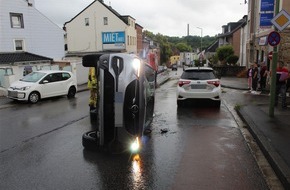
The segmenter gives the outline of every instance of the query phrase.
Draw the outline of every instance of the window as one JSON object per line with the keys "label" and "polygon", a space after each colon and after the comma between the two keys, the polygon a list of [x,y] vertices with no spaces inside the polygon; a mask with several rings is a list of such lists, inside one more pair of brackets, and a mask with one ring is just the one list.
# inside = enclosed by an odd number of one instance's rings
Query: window
{"label": "window", "polygon": [[67,80],[71,77],[70,74],[66,73],[62,73],[62,80]]}
{"label": "window", "polygon": [[103,17],[104,25],[108,25],[108,17]]}
{"label": "window", "polygon": [[183,72],[180,78],[182,79],[197,80],[209,80],[214,79],[216,78],[212,70],[187,70]]}
{"label": "window", "polygon": [[85,18],[85,26],[89,26],[89,18]]}
{"label": "window", "polygon": [[24,14],[16,13],[10,13],[11,28],[24,28],[23,15]]}
{"label": "window", "polygon": [[15,50],[16,51],[24,51],[24,41],[22,40],[14,40]]}

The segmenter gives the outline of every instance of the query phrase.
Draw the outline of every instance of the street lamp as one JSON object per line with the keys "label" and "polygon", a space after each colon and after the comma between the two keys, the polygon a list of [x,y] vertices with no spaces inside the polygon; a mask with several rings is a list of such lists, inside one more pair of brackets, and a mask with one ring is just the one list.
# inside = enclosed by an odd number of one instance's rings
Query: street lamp
{"label": "street lamp", "polygon": [[195,27],[201,30],[201,47],[200,52],[202,52],[202,38],[203,32],[203,28],[199,27]]}
{"label": "street lamp", "polygon": [[200,58],[200,63],[201,65],[203,60],[202,49],[202,39],[203,29],[200,27],[196,27],[201,30],[201,46],[199,60]]}

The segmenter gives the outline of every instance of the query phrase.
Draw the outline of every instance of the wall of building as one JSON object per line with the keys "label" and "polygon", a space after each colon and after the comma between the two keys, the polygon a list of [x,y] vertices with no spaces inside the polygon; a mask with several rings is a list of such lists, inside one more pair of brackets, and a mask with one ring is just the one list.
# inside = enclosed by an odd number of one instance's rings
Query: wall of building
{"label": "wall of building", "polygon": [[234,54],[238,56],[240,55],[240,41],[241,33],[241,29],[239,29],[233,33],[232,41],[231,45],[232,45],[234,50]]}
{"label": "wall of building", "polygon": [[284,10],[290,14],[290,1],[288,0],[283,0],[281,1],[282,3],[281,4]]}
{"label": "wall of building", "polygon": [[[95,1],[92,5],[88,7],[73,19],[65,24],[67,35],[68,52],[94,52],[105,51],[102,41],[102,32],[125,32],[125,37],[126,41],[125,45],[122,49],[128,52],[132,52],[137,53],[137,35],[135,27],[135,22],[133,26],[127,24],[114,14],[106,7],[102,5],[99,1]],[[127,36],[133,37],[135,42],[133,45],[127,43]],[[108,24],[104,26],[104,17],[108,17]],[[87,17],[89,20],[89,24],[87,27],[85,20]]]}
{"label": "wall of building", "polygon": [[290,50],[290,28],[286,28],[288,29],[284,29],[281,33],[280,31],[281,39],[281,41],[279,46],[278,57],[279,60],[283,60],[284,62],[285,63],[290,64],[290,52],[289,54]]}
{"label": "wall of building", "polygon": [[[10,1],[4,0],[0,0],[0,36],[1,40],[0,47],[0,52],[11,52],[15,51],[14,42],[15,39],[24,40],[24,50],[28,52],[47,57],[52,58],[55,60],[59,60],[63,58],[65,53],[64,50],[64,43],[63,30],[56,25],[38,11],[33,5],[29,7],[27,2],[23,0],[16,0]],[[10,12],[15,13],[22,13],[24,22],[24,28],[11,28],[10,17]]]}
{"label": "wall of building", "polygon": [[[103,50],[102,43],[102,32],[124,31],[127,25],[123,22],[110,11],[99,2],[97,1],[89,7],[78,15],[71,21],[65,25],[67,33],[68,52],[86,52],[101,51]],[[108,25],[104,25],[104,17],[108,17]],[[84,19],[89,18],[89,24],[87,27]]]}
{"label": "wall of building", "polygon": [[143,36],[142,29],[144,29],[138,26],[136,26],[137,38],[137,55],[141,55],[143,51]]}
{"label": "wall of building", "polygon": [[128,53],[132,53],[137,54],[137,34],[135,26],[135,20],[130,17],[128,18],[129,20],[129,24],[126,28],[127,41],[126,50]]}

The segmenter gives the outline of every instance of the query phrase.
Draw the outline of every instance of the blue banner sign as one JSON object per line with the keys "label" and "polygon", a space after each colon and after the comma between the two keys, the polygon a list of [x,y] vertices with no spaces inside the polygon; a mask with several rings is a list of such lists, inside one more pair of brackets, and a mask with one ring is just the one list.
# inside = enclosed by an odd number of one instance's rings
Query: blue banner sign
{"label": "blue banner sign", "polygon": [[273,15],[275,14],[271,13],[262,13],[260,17],[260,27],[268,27],[272,26],[271,20],[273,19]]}
{"label": "blue banner sign", "polygon": [[121,44],[125,43],[125,32],[102,32],[102,40],[103,44],[116,44],[123,43]]}
{"label": "blue banner sign", "polygon": [[274,11],[274,0],[261,0],[261,12],[272,11]]}

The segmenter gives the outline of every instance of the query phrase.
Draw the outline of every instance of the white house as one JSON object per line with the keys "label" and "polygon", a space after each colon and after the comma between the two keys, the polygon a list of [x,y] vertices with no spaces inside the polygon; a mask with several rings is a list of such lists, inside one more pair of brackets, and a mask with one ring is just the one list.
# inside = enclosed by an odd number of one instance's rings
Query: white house
{"label": "white house", "polygon": [[0,0],[0,37],[1,41],[0,46],[0,52],[8,52],[23,51],[51,58],[55,60],[60,60],[64,57],[65,53],[64,48],[64,31],[45,16],[36,9],[34,5],[34,0]]}
{"label": "white house", "polygon": [[111,7],[106,5],[101,1],[96,0],[89,5],[72,19],[64,24],[64,26],[66,33],[67,53],[68,55],[85,53],[92,52],[104,52],[108,51],[125,52],[137,54],[137,33],[135,27],[135,19],[130,16],[122,16],[118,13]]}
{"label": "white house", "polygon": [[55,69],[51,65],[51,60],[61,60],[65,56],[64,45],[64,31],[36,9],[34,4],[34,0],[0,0],[0,79],[0,95],[4,94],[10,83],[23,77],[23,76],[28,70],[51,69]]}

